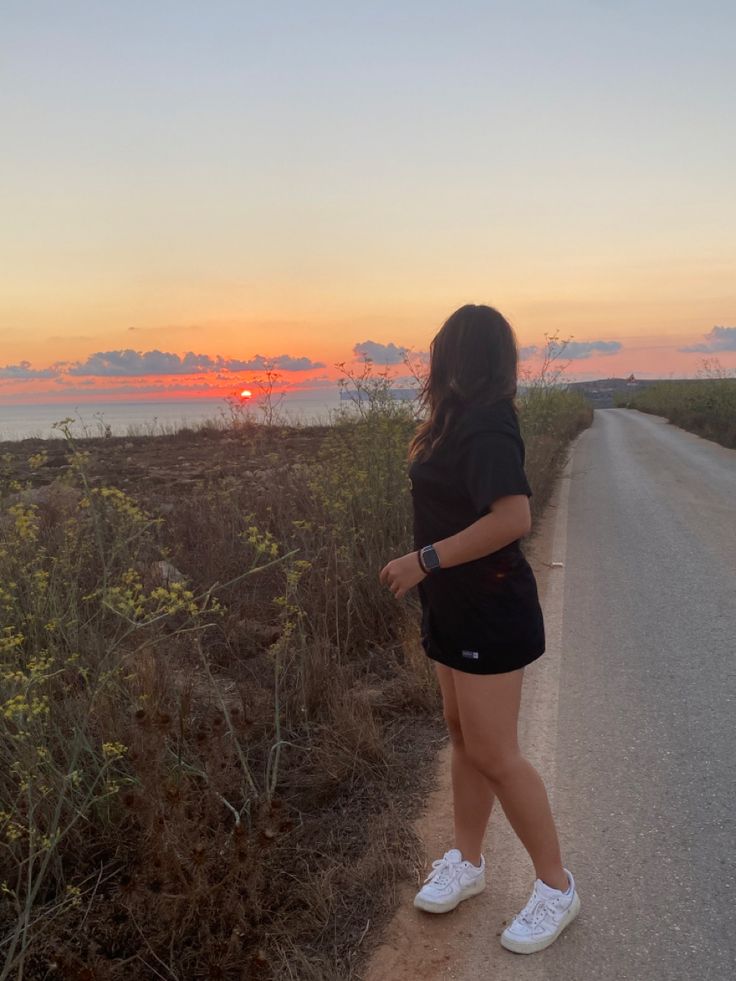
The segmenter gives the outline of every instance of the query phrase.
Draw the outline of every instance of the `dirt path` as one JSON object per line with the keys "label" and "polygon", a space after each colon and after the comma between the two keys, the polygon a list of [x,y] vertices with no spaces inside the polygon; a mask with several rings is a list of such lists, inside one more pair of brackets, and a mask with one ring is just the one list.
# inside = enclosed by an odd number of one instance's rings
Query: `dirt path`
{"label": "dirt path", "polygon": [[[407,883],[401,888],[399,909],[387,930],[384,943],[376,949],[364,974],[365,981],[471,981],[486,977],[498,981],[546,979],[542,958],[516,956],[501,947],[498,938],[509,919],[526,902],[534,877],[532,862],[513,832],[498,802],[494,806],[484,847],[487,865],[487,886],[484,893],[445,915],[426,914],[411,905],[416,891],[435,858],[452,846],[453,822],[450,776],[450,745],[438,754],[436,788],[428,800],[425,812],[414,826],[426,845],[426,868],[418,869],[416,883]],[[521,748],[543,776],[554,812],[556,765],[555,753],[562,635],[562,602],[565,568],[551,566],[552,562],[565,562],[567,535],[567,504],[574,449],[532,542],[526,551],[537,577],[545,618],[547,645],[545,654],[526,668],[519,728]],[[567,939],[564,934],[557,943],[562,945]]]}

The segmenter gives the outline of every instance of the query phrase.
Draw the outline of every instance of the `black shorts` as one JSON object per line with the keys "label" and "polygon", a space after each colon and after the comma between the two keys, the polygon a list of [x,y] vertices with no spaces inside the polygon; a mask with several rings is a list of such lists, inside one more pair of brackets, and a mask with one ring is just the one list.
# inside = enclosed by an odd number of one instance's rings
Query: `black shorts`
{"label": "black shorts", "polygon": [[519,552],[496,560],[491,567],[486,563],[469,563],[435,571],[418,584],[422,608],[421,643],[428,657],[447,666],[471,674],[492,674],[513,671],[530,664],[545,652],[545,628],[534,572],[523,554]]}

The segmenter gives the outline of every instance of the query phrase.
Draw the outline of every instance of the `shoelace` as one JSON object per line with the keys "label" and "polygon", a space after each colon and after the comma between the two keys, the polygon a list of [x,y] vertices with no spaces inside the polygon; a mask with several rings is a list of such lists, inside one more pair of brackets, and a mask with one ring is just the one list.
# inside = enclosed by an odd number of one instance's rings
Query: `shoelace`
{"label": "shoelace", "polygon": [[455,865],[460,863],[452,863],[444,857],[432,862],[433,870],[425,880],[425,884],[432,882],[436,885],[441,886],[448,884],[452,875],[452,871]]}
{"label": "shoelace", "polygon": [[523,909],[519,913],[516,918],[531,926],[539,925],[545,917],[548,912],[554,912],[557,907],[557,902],[556,898],[540,896],[535,887],[529,900]]}

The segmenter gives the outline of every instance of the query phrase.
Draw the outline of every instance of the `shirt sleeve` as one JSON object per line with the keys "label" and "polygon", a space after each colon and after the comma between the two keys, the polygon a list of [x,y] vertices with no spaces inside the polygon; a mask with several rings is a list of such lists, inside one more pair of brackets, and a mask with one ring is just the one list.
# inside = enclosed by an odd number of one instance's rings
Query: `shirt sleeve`
{"label": "shirt sleeve", "polygon": [[512,433],[486,429],[473,433],[466,441],[460,467],[464,485],[478,513],[486,513],[494,501],[503,496],[522,494],[532,497],[532,491],[524,471],[524,448],[521,438]]}

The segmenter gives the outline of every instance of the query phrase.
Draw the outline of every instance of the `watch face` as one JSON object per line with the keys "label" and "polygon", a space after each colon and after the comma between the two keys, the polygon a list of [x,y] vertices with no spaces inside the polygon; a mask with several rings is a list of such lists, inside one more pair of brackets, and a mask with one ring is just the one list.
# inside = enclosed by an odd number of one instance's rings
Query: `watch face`
{"label": "watch face", "polygon": [[431,570],[433,570],[439,567],[439,558],[435,550],[432,546],[427,546],[422,552],[422,557],[426,567]]}

